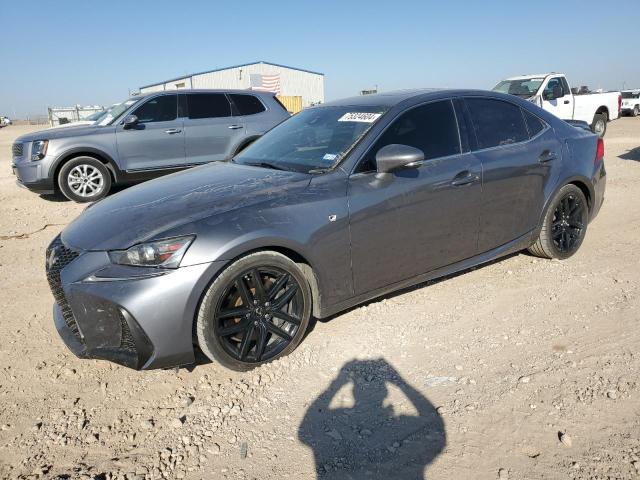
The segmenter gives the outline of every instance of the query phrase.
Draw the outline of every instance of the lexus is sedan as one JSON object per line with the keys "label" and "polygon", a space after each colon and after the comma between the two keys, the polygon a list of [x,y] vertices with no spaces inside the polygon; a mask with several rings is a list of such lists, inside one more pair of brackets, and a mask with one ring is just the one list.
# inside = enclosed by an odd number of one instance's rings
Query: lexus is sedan
{"label": "lexus is sedan", "polygon": [[523,249],[544,258],[566,259],[578,250],[603,201],[605,187],[604,144],[586,129],[570,124],[517,97],[492,92],[465,90],[419,90],[355,97],[310,108],[280,124],[228,162],[215,163],[156,179],[92,204],[51,243],[46,253],[46,272],[55,299],[54,316],[56,327],[68,347],[79,357],[105,359],[137,369],[161,368],[193,363],[197,346],[214,361],[233,370],[246,370],[291,353],[301,341],[312,318],[325,318],[386,293],[468,268]]}

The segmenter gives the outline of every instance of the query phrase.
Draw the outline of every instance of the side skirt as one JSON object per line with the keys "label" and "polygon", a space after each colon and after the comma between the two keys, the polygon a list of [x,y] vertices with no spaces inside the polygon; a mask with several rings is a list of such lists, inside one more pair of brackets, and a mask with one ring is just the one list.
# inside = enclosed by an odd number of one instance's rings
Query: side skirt
{"label": "side skirt", "polygon": [[453,274],[491,261],[528,248],[532,243],[532,232],[529,232],[514,240],[495,249],[459,262],[398,282],[383,287],[357,296],[336,304],[322,307],[320,318],[326,318],[353,307],[378,297],[400,290],[417,285],[424,282]]}

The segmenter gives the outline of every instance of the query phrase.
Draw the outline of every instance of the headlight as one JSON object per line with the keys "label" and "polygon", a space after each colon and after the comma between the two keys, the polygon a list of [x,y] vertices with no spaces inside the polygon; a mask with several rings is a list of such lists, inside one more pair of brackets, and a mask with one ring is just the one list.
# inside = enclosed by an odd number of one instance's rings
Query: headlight
{"label": "headlight", "polygon": [[136,266],[146,266],[170,268],[177,268],[195,236],[184,236],[135,245],[124,251],[110,251],[109,255],[112,262],[118,264]]}
{"label": "headlight", "polygon": [[31,156],[31,160],[34,161],[40,160],[46,156],[48,145],[48,140],[39,140],[33,142]]}

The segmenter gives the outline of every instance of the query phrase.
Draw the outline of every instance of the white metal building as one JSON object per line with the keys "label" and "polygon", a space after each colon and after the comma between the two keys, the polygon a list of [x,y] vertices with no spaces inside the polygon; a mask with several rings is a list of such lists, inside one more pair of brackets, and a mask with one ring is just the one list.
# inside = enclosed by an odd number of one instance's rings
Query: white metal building
{"label": "white metal building", "polygon": [[157,91],[185,88],[222,89],[247,89],[256,88],[256,79],[266,76],[276,78],[279,83],[279,95],[286,97],[301,96],[303,107],[324,102],[324,74],[307,70],[261,61],[197,73],[161,82],[140,87],[140,93],[147,93]]}

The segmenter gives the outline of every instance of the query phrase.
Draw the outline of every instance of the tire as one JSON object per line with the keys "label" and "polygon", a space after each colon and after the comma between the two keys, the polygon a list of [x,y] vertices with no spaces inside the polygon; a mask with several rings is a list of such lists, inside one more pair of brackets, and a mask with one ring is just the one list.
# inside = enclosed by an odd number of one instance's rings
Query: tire
{"label": "tire", "polygon": [[599,138],[603,138],[606,135],[608,117],[606,113],[599,114],[595,114],[591,128],[592,132],[596,134]]}
{"label": "tire", "polygon": [[[238,371],[246,371],[292,353],[301,341],[309,324],[312,310],[312,298],[310,285],[298,265],[282,254],[270,251],[252,253],[241,258],[226,268],[209,286],[202,299],[196,319],[196,334],[199,347],[207,357],[227,368]],[[257,276],[265,294],[254,281]]]}
{"label": "tire", "polygon": [[640,115],[640,107],[637,105],[636,105],[633,110],[631,114],[632,117],[638,117],[636,116]]}
{"label": "tire", "polygon": [[[587,201],[582,191],[576,185],[568,184],[561,188],[550,203],[545,213],[542,227],[537,240],[528,250],[533,255],[544,258],[566,259],[575,254],[581,245],[586,233],[589,213]],[[573,214],[571,212],[573,208],[577,208]]]}
{"label": "tire", "polygon": [[58,176],[58,185],[64,196],[70,200],[80,203],[92,202],[104,198],[108,193],[111,187],[111,176],[107,167],[99,160],[93,157],[85,156],[80,156],[67,161],[60,170]]}

